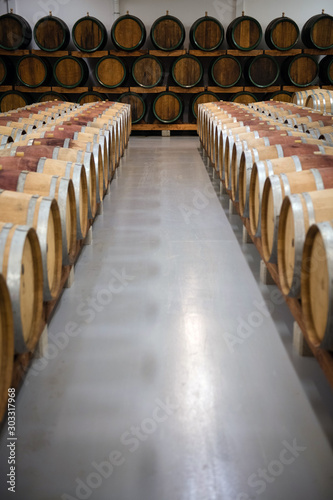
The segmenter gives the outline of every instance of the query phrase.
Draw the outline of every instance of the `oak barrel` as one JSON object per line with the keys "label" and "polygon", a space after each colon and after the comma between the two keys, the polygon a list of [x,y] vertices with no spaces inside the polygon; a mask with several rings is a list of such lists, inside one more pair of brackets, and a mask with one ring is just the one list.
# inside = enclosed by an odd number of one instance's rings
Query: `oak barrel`
{"label": "oak barrel", "polygon": [[314,93],[310,94],[306,101],[306,106],[315,110],[320,111],[324,113],[333,114],[333,92],[328,90],[320,89]]}
{"label": "oak barrel", "polygon": [[67,46],[70,40],[70,33],[67,24],[61,19],[52,15],[50,12],[50,15],[42,18],[38,20],[34,27],[33,31],[34,39],[39,48],[44,51],[51,52],[60,50],[64,50]]}
{"label": "oak barrel", "polygon": [[9,292],[4,277],[0,273],[0,423],[8,407],[9,397],[8,389],[11,385],[13,368],[14,352],[14,328],[12,306]]}
{"label": "oak barrel", "polygon": [[43,305],[43,281],[42,258],[40,246],[36,231],[32,228],[24,225],[18,226],[11,223],[0,222],[0,271],[6,280],[12,305],[14,329],[14,349],[16,353],[23,353],[34,348],[40,333],[40,326],[42,317]]}
{"label": "oak barrel", "polygon": [[45,103],[43,102],[58,101],[67,101],[67,98],[62,94],[60,94],[54,91],[48,91],[39,96],[38,101],[38,102]]}
{"label": "oak barrel", "polygon": [[213,17],[207,15],[207,12],[205,16],[200,18],[193,23],[190,29],[190,33],[189,34],[191,43],[193,48],[204,51],[213,51],[218,49],[223,42],[224,38],[224,29],[222,25],[219,20]]}
{"label": "oak barrel", "polygon": [[244,75],[248,80],[250,84],[255,86],[261,88],[269,87],[275,83],[279,76],[280,71],[278,62],[274,57],[264,54],[248,59],[245,64],[244,69]]}
{"label": "oak barrel", "polygon": [[134,62],[132,68],[132,75],[136,83],[140,86],[146,88],[151,88],[157,86],[161,81],[163,77],[163,67],[161,61],[154,56],[149,54],[138,57]]}
{"label": "oak barrel", "polygon": [[181,100],[179,96],[175,93],[166,91],[167,92],[163,92],[156,97],[153,103],[153,111],[154,115],[160,122],[165,123],[173,123],[179,119],[182,114],[183,110],[183,105]]}
{"label": "oak barrel", "polygon": [[274,19],[267,25],[265,32],[265,40],[268,47],[274,50],[286,51],[291,49],[295,46],[298,41],[300,32],[298,26],[295,21],[287,17],[285,17],[283,12],[282,16]]}
{"label": "oak barrel", "polygon": [[106,44],[107,40],[107,31],[103,23],[99,20],[91,16],[87,12],[87,16],[81,18],[74,23],[72,30],[72,38],[73,42],[79,51],[86,52],[90,53],[98,50],[102,50]]}
{"label": "oak barrel", "polygon": [[61,87],[69,88],[69,89],[77,87],[84,84],[88,77],[89,73],[88,66],[82,58],[78,58],[71,56],[65,56],[58,59],[54,65],[53,70],[53,74],[56,81]]}
{"label": "oak barrel", "polygon": [[196,119],[198,115],[198,106],[201,104],[206,103],[217,102],[219,101],[219,97],[214,93],[209,91],[205,91],[200,93],[196,95],[192,102],[191,108],[193,114]]}
{"label": "oak barrel", "polygon": [[262,36],[262,29],[260,23],[254,18],[249,16],[245,16],[243,11],[242,15],[236,18],[228,25],[226,33],[226,37],[228,44],[231,48],[245,51],[249,51],[255,49],[259,44],[261,40]]}
{"label": "oak barrel", "polygon": [[317,78],[319,73],[319,66],[317,60],[312,56],[308,54],[297,54],[299,55],[287,57],[285,61],[281,64],[281,73],[285,80],[292,85],[299,87],[304,87],[308,86],[313,85]]}
{"label": "oak barrel", "polygon": [[168,14],[167,10],[167,14],[158,18],[153,24],[151,28],[150,33],[151,40],[153,44],[157,49],[165,51],[170,51],[178,49],[182,47],[185,37],[185,29],[183,23],[177,18]]}
{"label": "oak barrel", "polygon": [[322,59],[319,64],[319,73],[320,77],[323,82],[324,83],[328,85],[333,85],[333,57],[332,55],[328,55]]}
{"label": "oak barrel", "polygon": [[174,80],[176,84],[184,88],[189,88],[193,87],[198,84],[201,80],[203,75],[203,68],[201,62],[195,56],[186,54],[179,57],[175,60],[172,66],[172,75]]}
{"label": "oak barrel", "polygon": [[269,95],[270,100],[281,102],[286,102],[291,103],[293,100],[293,93],[291,92],[281,90],[273,93]]}
{"label": "oak barrel", "polygon": [[146,106],[145,102],[142,97],[138,94],[132,92],[128,92],[123,94],[118,98],[119,102],[128,104],[131,106],[132,122],[134,124],[140,121],[144,116],[146,112]]}
{"label": "oak barrel", "polygon": [[94,91],[89,91],[82,94],[78,97],[78,102],[81,106],[82,105],[86,103],[93,103],[103,101],[105,100],[105,96],[98,92]]}
{"label": "oak barrel", "polygon": [[27,48],[31,41],[32,36],[32,32],[31,28],[29,24],[25,19],[18,15],[13,13],[11,9],[11,12],[0,16],[0,48],[6,50],[14,50],[23,49]]}
{"label": "oak barrel", "polygon": [[112,41],[116,48],[120,50],[131,51],[137,50],[141,48],[144,44],[146,39],[146,30],[144,25],[142,21],[138,18],[127,13],[127,14],[118,18],[113,24],[111,30],[111,37]]}
{"label": "oak barrel", "polygon": [[11,90],[4,93],[0,94],[0,112],[3,113],[13,110],[16,110],[17,108],[21,108],[27,105],[30,101],[29,97],[21,92],[15,90]]}
{"label": "oak barrel", "polygon": [[311,89],[299,91],[294,93],[293,96],[293,103],[297,104],[296,105],[305,107],[306,101],[309,95],[310,95],[316,92],[319,88],[318,86],[318,89]]}
{"label": "oak barrel", "polygon": [[237,103],[248,104],[252,102],[256,102],[259,100],[258,99],[253,93],[246,91],[241,91],[231,96],[230,100],[233,102]]}
{"label": "oak barrel", "polygon": [[236,85],[240,79],[242,75],[242,68],[240,63],[238,59],[230,55],[223,55],[214,60],[210,72],[212,78],[215,83],[219,86],[223,88],[228,88]]}
{"label": "oak barrel", "polygon": [[114,88],[120,86],[124,81],[126,77],[126,67],[123,61],[119,58],[115,56],[105,56],[99,60],[95,68],[95,74],[96,78],[100,84],[108,88]]}
{"label": "oak barrel", "polygon": [[35,88],[42,85],[46,83],[49,77],[50,69],[48,62],[42,58],[38,56],[34,55],[25,55],[18,60],[16,67],[16,73],[18,78],[22,84],[26,86],[31,88]]}
{"label": "oak barrel", "polygon": [[302,29],[302,40],[305,46],[310,48],[319,49],[329,49],[333,47],[333,17],[327,14],[326,15],[323,10],[322,14],[316,15],[307,20]]}

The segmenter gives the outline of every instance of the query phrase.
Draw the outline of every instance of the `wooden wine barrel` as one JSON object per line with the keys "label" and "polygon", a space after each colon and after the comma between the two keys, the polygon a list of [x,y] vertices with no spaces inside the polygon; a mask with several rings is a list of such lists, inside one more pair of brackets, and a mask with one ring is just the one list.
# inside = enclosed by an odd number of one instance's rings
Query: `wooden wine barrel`
{"label": "wooden wine barrel", "polygon": [[217,50],[223,42],[224,38],[224,29],[221,23],[215,17],[208,16],[207,11],[205,16],[200,18],[193,23],[190,29],[189,35],[192,46],[196,49],[206,51],[210,51]]}
{"label": "wooden wine barrel", "polygon": [[151,28],[150,34],[151,40],[153,44],[157,49],[165,51],[170,51],[175,50],[181,48],[184,42],[185,36],[185,29],[183,24],[180,20],[173,16],[169,15],[167,10],[166,15],[159,18],[154,22]]}
{"label": "wooden wine barrel", "polygon": [[107,31],[103,23],[99,20],[93,17],[89,16],[89,12],[87,15],[88,16],[80,18],[73,26],[72,31],[72,38],[73,42],[79,51],[86,52],[90,53],[98,50],[102,50],[106,44],[107,40]]}
{"label": "wooden wine barrel", "polygon": [[293,100],[293,94],[292,92],[284,91],[280,90],[270,94],[269,98],[274,101],[291,103]]}
{"label": "wooden wine barrel", "polygon": [[[304,192],[300,194],[293,194],[285,198],[282,204],[279,221],[278,238],[278,267],[281,289],[284,294],[290,297],[299,297],[301,288],[301,275],[302,255],[306,234],[310,226],[315,223],[327,221],[333,219],[333,188],[318,191]],[[322,178],[325,176],[324,186],[328,185],[327,179],[332,177],[331,169],[324,169],[321,173]]]}
{"label": "wooden wine barrel", "polygon": [[319,49],[329,49],[333,47],[333,17],[327,14],[326,15],[322,10],[322,14],[316,15],[307,20],[302,29],[302,40],[305,46],[310,48]]}
{"label": "wooden wine barrel", "polygon": [[305,107],[306,101],[309,95],[313,94],[314,93],[318,90],[319,90],[319,86],[318,88],[299,91],[294,93],[293,96],[293,103],[298,104],[296,105],[301,106]]}
{"label": "wooden wine barrel", "polygon": [[0,57],[0,85],[3,85],[12,78],[13,73],[13,69],[11,61],[8,57]]}
{"label": "wooden wine barrel", "polygon": [[217,85],[224,88],[228,88],[236,85],[240,79],[242,75],[242,68],[240,63],[238,59],[230,55],[224,55],[219,57],[213,62],[210,73],[213,80]]}
{"label": "wooden wine barrel", "polygon": [[245,64],[244,71],[245,76],[249,81],[250,84],[260,88],[264,88],[273,85],[276,81],[278,79],[280,70],[279,65],[277,61],[274,57],[264,54],[249,58]]}
{"label": "wooden wine barrel", "polygon": [[119,102],[123,103],[130,104],[131,108],[132,118],[132,124],[139,122],[144,116],[146,112],[146,106],[144,101],[142,97],[138,94],[132,92],[128,92],[123,94],[119,97]]}
{"label": "wooden wine barrel", "polygon": [[23,125],[12,122],[14,124],[9,126],[0,125],[0,134],[5,136],[7,135],[12,137],[14,141],[14,142],[19,140],[20,139],[22,135],[26,135],[26,131],[24,129]]}
{"label": "wooden wine barrel", "polygon": [[10,13],[5,14],[0,17],[0,48],[6,50],[12,50],[25,49],[30,44],[32,36],[32,32],[31,28],[29,24],[25,19],[18,15],[13,13],[12,8]]}
{"label": "wooden wine barrel", "polygon": [[243,11],[242,16],[241,16],[234,19],[228,26],[226,33],[226,37],[228,44],[231,48],[246,51],[252,50],[256,48],[259,44],[261,40],[262,36],[262,29],[260,23],[255,19],[253,17],[245,16]]}
{"label": "wooden wine barrel", "polygon": [[258,100],[256,96],[253,93],[245,91],[241,91],[233,95],[232,96],[230,100],[233,102],[238,103],[248,104],[252,102],[257,102]]}
{"label": "wooden wine barrel", "polygon": [[[261,237],[263,254],[266,261],[274,263],[277,263],[277,245],[279,218],[283,199],[287,195],[300,192],[305,188],[299,176],[299,185],[297,185],[297,176],[295,182],[295,178],[290,179],[291,185],[285,174],[304,172],[313,169],[331,168],[333,163],[332,156],[328,155],[311,155],[299,156],[296,155],[291,157],[271,160],[257,163],[258,175],[264,182],[264,187],[262,192],[261,209]],[[316,173],[318,180],[318,186],[320,186],[321,178]]]}
{"label": "wooden wine barrel", "polygon": [[131,15],[127,12],[127,14],[118,18],[113,24],[111,30],[111,37],[112,41],[116,48],[120,50],[131,51],[137,50],[141,48],[144,44],[146,39],[146,31],[145,27],[143,23],[140,19],[136,17]]}
{"label": "wooden wine barrel", "polygon": [[154,56],[148,54],[140,57],[135,60],[132,67],[132,75],[136,83],[140,86],[146,88],[151,88],[157,86],[161,81],[163,77],[163,67],[159,59]]}
{"label": "wooden wine barrel", "polygon": [[[262,200],[265,181],[268,175],[295,173],[296,165],[299,171],[308,170],[307,165],[307,157],[297,156],[293,157],[281,158],[275,161],[277,164],[276,171],[274,171],[274,160],[267,160],[262,162],[254,163],[251,174],[249,190],[249,209],[250,227],[252,234],[258,237],[261,236],[261,230]],[[309,155],[312,156],[312,164],[310,168],[333,167],[333,158],[328,155]],[[302,176],[299,176],[299,187],[301,187]],[[304,158],[304,170],[302,167],[302,158]],[[312,190],[309,186],[305,190]]]}
{"label": "wooden wine barrel", "polygon": [[72,56],[65,56],[58,59],[55,64],[53,68],[53,74],[56,81],[61,87],[69,88],[74,88],[78,86],[83,85],[88,78],[89,72],[87,65],[83,59],[76,58]]}
{"label": "wooden wine barrel", "polygon": [[332,258],[333,236],[333,221],[325,221],[312,225],[307,232],[304,244],[302,260],[301,279],[301,292],[302,312],[308,337],[313,346],[333,351],[332,327],[333,323],[332,312],[332,285],[333,279]]}
{"label": "wooden wine barrel", "polygon": [[26,106],[29,102],[29,98],[27,95],[15,90],[11,90],[4,93],[0,94],[0,112],[5,113],[12,110]]}
{"label": "wooden wine barrel", "polygon": [[79,104],[82,105],[86,103],[91,103],[103,101],[105,100],[105,96],[95,91],[88,91],[79,96],[78,101]]}
{"label": "wooden wine barrel", "polygon": [[295,46],[298,41],[300,32],[297,24],[293,20],[289,18],[284,16],[284,13],[282,13],[282,17],[274,18],[267,26],[265,32],[265,40],[268,47],[274,50],[286,51],[291,49]]}
{"label": "wooden wine barrel", "polygon": [[57,17],[53,16],[50,11],[50,15],[42,18],[38,20],[34,27],[33,31],[34,39],[39,48],[44,51],[51,52],[59,50],[64,50],[67,46],[70,40],[70,33],[67,24],[62,20]]}
{"label": "wooden wine barrel", "polygon": [[216,102],[220,101],[219,100],[218,96],[214,93],[212,92],[206,91],[200,93],[196,95],[192,102],[191,108],[193,114],[196,119],[198,115],[198,106],[203,103]]}
{"label": "wooden wine barrel", "polygon": [[322,111],[320,112],[326,113],[333,114],[333,92],[326,90],[317,90],[314,94],[310,94],[306,101],[306,106],[315,110]]}
{"label": "wooden wine barrel", "polygon": [[317,60],[313,56],[306,54],[300,54],[298,55],[289,57],[282,63],[281,68],[281,73],[285,80],[292,85],[299,87],[304,87],[308,86],[313,85],[317,78],[319,73],[319,66]]}
{"label": "wooden wine barrel", "polygon": [[193,87],[198,84],[201,80],[203,75],[203,68],[201,62],[194,56],[186,54],[179,57],[175,60],[172,66],[172,75],[174,80],[176,84],[184,88],[189,88]]}
{"label": "wooden wine barrel", "polygon": [[40,323],[42,318],[43,304],[43,281],[42,258],[40,246],[37,234],[33,228],[26,226],[19,226],[8,223],[0,222],[0,271],[6,280],[12,305],[14,329],[14,349],[16,353],[23,353],[34,348],[40,333]]}
{"label": "wooden wine barrel", "polygon": [[16,67],[16,73],[18,78],[22,84],[26,86],[31,88],[35,88],[42,85],[46,83],[49,77],[50,68],[48,63],[40,57],[35,55],[25,55],[18,60]]}
{"label": "wooden wine barrel", "polygon": [[[0,208],[1,218],[3,222],[11,222],[15,224],[25,224],[35,228],[38,236],[42,254],[43,272],[43,292],[44,300],[51,300],[57,295],[60,286],[62,262],[62,242],[61,225],[59,209],[57,203],[54,199],[35,195],[30,195],[3,190],[0,190]],[[2,182],[3,186],[7,177],[2,175],[3,179]],[[5,158],[1,158],[3,163]]]}
{"label": "wooden wine barrel", "polygon": [[153,104],[153,111],[154,115],[160,122],[165,123],[173,123],[179,119],[182,114],[183,110],[183,106],[182,102],[180,98],[177,94],[167,91],[163,92],[156,97]]}
{"label": "wooden wine barrel", "polygon": [[13,368],[14,352],[14,329],[12,305],[10,295],[4,277],[0,273],[0,371],[1,375],[0,380],[0,421],[1,421],[8,407],[9,395],[8,390],[11,386]]}
{"label": "wooden wine barrel", "polygon": [[42,103],[46,102],[55,101],[67,101],[67,98],[63,95],[53,91],[43,93],[39,98],[38,101]]}
{"label": "wooden wine barrel", "polygon": [[[332,55],[328,55],[322,59],[319,63],[319,73],[320,77],[323,82],[324,83],[328,85],[333,85],[333,57]],[[1,77],[0,80],[1,82]]]}
{"label": "wooden wine barrel", "polygon": [[95,68],[95,74],[96,78],[100,84],[108,88],[114,88],[120,86],[124,81],[126,77],[126,67],[122,60],[115,56],[105,56],[99,60]]}

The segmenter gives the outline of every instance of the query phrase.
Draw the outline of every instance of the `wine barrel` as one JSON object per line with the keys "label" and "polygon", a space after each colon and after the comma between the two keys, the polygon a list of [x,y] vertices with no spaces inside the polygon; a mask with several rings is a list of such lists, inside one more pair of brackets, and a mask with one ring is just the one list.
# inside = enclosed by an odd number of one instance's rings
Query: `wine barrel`
{"label": "wine barrel", "polygon": [[287,17],[285,17],[283,12],[282,17],[274,18],[267,26],[265,32],[265,40],[268,47],[274,50],[286,51],[291,49],[295,46],[298,41],[300,32],[298,26],[295,21]]}
{"label": "wine barrel", "polygon": [[67,101],[67,98],[62,94],[52,91],[49,91],[44,93],[38,98],[38,102],[45,103],[43,102],[58,101]]}
{"label": "wine barrel", "polygon": [[[5,190],[0,190],[0,217],[3,222],[10,222],[16,224],[25,224],[36,229],[41,248],[43,268],[43,294],[46,301],[54,299],[59,291],[60,286],[62,262],[62,244],[61,225],[59,209],[57,203],[54,199],[35,195],[29,195],[22,193],[18,193]],[[3,179],[2,182],[3,186],[7,177],[2,175]],[[2,158],[3,163],[6,158]]]}
{"label": "wine barrel", "polygon": [[228,88],[236,85],[239,81],[242,75],[242,68],[240,63],[238,59],[230,55],[224,55],[217,58],[213,63],[210,72],[212,78],[215,83],[219,86],[223,88]]}
{"label": "wine barrel", "polygon": [[67,46],[70,40],[70,33],[67,24],[62,20],[54,16],[53,17],[51,12],[50,15],[42,18],[38,20],[34,27],[33,31],[34,39],[39,48],[44,51],[51,52],[59,50],[64,50]]}
{"label": "wine barrel", "polygon": [[253,93],[245,91],[242,91],[232,95],[231,99],[231,102],[238,103],[248,104],[252,102],[257,102],[258,100],[256,96]]}
{"label": "wine barrel", "polygon": [[80,95],[77,102],[81,105],[85,104],[86,103],[91,103],[103,101],[105,100],[105,96],[95,91],[89,91]]}
{"label": "wine barrel", "polygon": [[86,52],[90,53],[98,50],[102,50],[106,44],[107,40],[107,31],[103,23],[99,20],[93,17],[89,16],[89,12],[87,15],[88,16],[80,18],[73,26],[72,31],[72,38],[73,42],[79,51]]}
{"label": "wine barrel", "polygon": [[203,68],[201,62],[194,56],[186,54],[179,57],[175,60],[172,66],[172,75],[174,80],[176,84],[184,88],[189,88],[193,87],[198,84],[201,80],[203,75]]}
{"label": "wine barrel", "polygon": [[293,103],[293,93],[291,92],[281,90],[273,93],[269,95],[270,100],[281,102]]}
{"label": "wine barrel", "polygon": [[140,86],[146,88],[151,88],[157,86],[161,81],[163,77],[163,67],[160,61],[154,56],[148,54],[140,57],[135,60],[132,67],[132,75],[136,83]]}
{"label": "wine barrel", "polygon": [[245,16],[243,11],[242,15],[236,18],[228,25],[226,33],[226,37],[228,44],[231,48],[245,51],[249,51],[255,49],[259,44],[261,40],[262,36],[262,29],[260,23],[254,18],[249,16]]}
{"label": "wine barrel", "polygon": [[146,39],[146,31],[145,27],[143,23],[140,19],[136,17],[131,15],[127,12],[127,14],[118,18],[113,24],[111,30],[111,37],[112,41],[116,48],[120,50],[131,51],[137,50],[141,48],[144,44]]}
{"label": "wine barrel", "polygon": [[40,246],[37,234],[33,228],[26,226],[19,226],[8,223],[0,222],[0,271],[6,280],[12,305],[14,329],[14,349],[16,353],[22,353],[33,350],[35,346],[40,333],[40,325],[42,317],[43,305],[43,281],[42,258]]}
{"label": "wine barrel", "polygon": [[326,113],[333,114],[333,92],[326,90],[317,90],[314,94],[310,94],[306,101],[306,106],[315,110],[322,111],[320,112]]}
{"label": "wine barrel", "polygon": [[146,105],[142,97],[138,94],[132,92],[123,93],[119,98],[119,102],[129,104],[131,107],[132,123],[134,124],[140,121],[144,116],[146,112]]}
{"label": "wine barrel", "polygon": [[299,55],[287,57],[285,61],[281,64],[281,73],[284,79],[289,83],[298,87],[304,87],[308,86],[313,85],[317,78],[319,73],[319,66],[317,60],[313,56],[306,54],[299,54]]}
{"label": "wine barrel", "polygon": [[153,111],[154,115],[160,122],[165,123],[173,123],[179,119],[182,114],[183,110],[183,105],[181,100],[179,96],[175,93],[166,91],[167,92],[163,92],[156,97],[153,103]]}
{"label": "wine barrel", "polygon": [[4,93],[0,94],[0,112],[5,113],[12,110],[16,110],[17,108],[21,108],[25,106],[29,103],[29,98],[27,95],[15,90],[11,90]]}
{"label": "wine barrel", "polygon": [[11,385],[13,369],[14,351],[14,331],[13,314],[10,295],[4,277],[0,273],[0,371],[1,375],[0,380],[0,421],[1,421],[8,407],[8,390]]}
{"label": "wine barrel", "polygon": [[206,91],[200,93],[196,95],[192,102],[191,108],[193,114],[196,119],[198,115],[198,106],[203,103],[218,102],[219,100],[218,96],[214,93],[212,92]]}
{"label": "wine barrel", "polygon": [[14,72],[13,70],[13,66],[11,60],[7,57],[0,57],[0,85],[3,85],[7,83],[5,82],[11,83]]}
{"label": "wine barrel", "polygon": [[217,50],[223,42],[224,38],[224,29],[222,25],[215,17],[208,16],[207,11],[205,16],[200,18],[193,23],[190,29],[189,35],[191,44],[192,44],[193,48],[207,52]]}
{"label": "wine barrel", "polygon": [[76,58],[72,56],[65,56],[58,59],[55,64],[53,68],[53,74],[56,81],[61,87],[69,88],[69,89],[77,87],[84,84],[88,77],[89,71],[86,63],[82,59]]}
{"label": "wine barrel", "polygon": [[280,70],[279,65],[277,61],[274,57],[264,54],[249,58],[246,62],[244,69],[244,73],[245,77],[249,80],[249,83],[257,87],[262,88],[268,87],[274,84],[278,78]]}
{"label": "wine barrel", "polygon": [[316,15],[307,20],[302,29],[302,40],[305,46],[310,48],[319,49],[329,49],[333,47],[333,17],[327,14],[326,15],[322,10],[322,14]]}
{"label": "wine barrel", "polygon": [[11,122],[14,124],[10,126],[6,126],[0,125],[0,134],[5,136],[7,135],[12,137],[14,141],[14,142],[20,139],[22,135],[26,135],[26,131],[24,129],[23,124],[16,124],[15,122]]}
{"label": "wine barrel", "polygon": [[[290,297],[300,297],[301,283],[300,284],[301,274],[302,256],[305,239],[307,231],[312,224],[333,219],[333,188],[318,191],[304,192],[300,194],[293,194],[285,198],[282,204],[279,221],[278,238],[278,267],[281,289],[284,294]],[[325,169],[321,172],[321,176],[328,179],[332,177],[331,169]],[[324,187],[329,183],[324,181]]]}
{"label": "wine barrel", "polygon": [[[322,59],[319,64],[319,73],[320,77],[323,82],[324,83],[328,85],[333,85],[333,57],[332,55],[328,55]],[[0,80],[1,82],[1,77]]]}
{"label": "wine barrel", "polygon": [[175,50],[181,48],[184,42],[185,36],[185,29],[183,24],[180,20],[173,16],[169,15],[167,10],[166,15],[159,17],[153,24],[151,28],[150,34],[151,40],[153,44],[157,49],[165,51],[170,51]]}
{"label": "wine barrel", "polygon": [[332,327],[333,323],[332,312],[332,287],[333,277],[332,258],[333,236],[333,221],[325,221],[311,225],[307,233],[305,239],[302,259],[301,282],[301,292],[302,312],[308,337],[311,344],[322,349],[333,350]]}
{"label": "wine barrel", "polygon": [[46,83],[49,77],[50,70],[48,62],[40,57],[35,55],[25,55],[18,60],[16,67],[16,73],[18,78],[22,84],[26,86],[31,88],[35,88],[42,85]]}
{"label": "wine barrel", "polygon": [[100,84],[108,88],[114,88],[120,86],[124,81],[126,77],[126,67],[122,60],[115,56],[105,56],[99,60],[95,68],[95,74],[96,78]]}
{"label": "wine barrel", "polygon": [[32,32],[31,28],[29,24],[25,19],[18,15],[13,13],[11,8],[11,12],[0,16],[0,48],[6,50],[15,50],[22,49],[26,48],[30,44],[32,36]]}
{"label": "wine barrel", "polygon": [[310,95],[316,92],[319,90],[319,86],[318,88],[299,91],[294,93],[293,96],[293,103],[297,104],[296,105],[305,107],[306,101],[309,95]]}
{"label": "wine barrel", "polygon": [[[272,160],[257,163],[258,177],[260,177],[264,183],[262,194],[261,209],[261,236],[263,255],[267,262],[277,263],[277,243],[279,219],[282,203],[285,196],[294,193],[300,192],[305,188],[299,176],[299,186],[296,179],[290,178],[290,183],[285,174],[304,172],[313,169],[331,168],[333,163],[332,156],[326,155],[316,155],[316,157],[313,155],[297,156]],[[316,173],[318,180],[318,186],[320,186],[320,178]],[[316,182],[314,176],[312,181]]]}

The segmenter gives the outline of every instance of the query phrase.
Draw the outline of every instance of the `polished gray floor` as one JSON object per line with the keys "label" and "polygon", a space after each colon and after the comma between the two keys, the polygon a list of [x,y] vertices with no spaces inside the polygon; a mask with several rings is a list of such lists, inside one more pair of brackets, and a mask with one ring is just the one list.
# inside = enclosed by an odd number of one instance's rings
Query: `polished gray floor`
{"label": "polished gray floor", "polygon": [[75,269],[75,284],[65,291],[49,327],[49,342],[45,358],[34,361],[19,395],[17,405],[17,492],[15,497],[6,490],[7,459],[8,455],[6,425],[2,428],[0,499],[67,500],[72,499],[114,500],[331,500],[333,489],[333,424],[330,405],[332,394],[315,360],[297,358],[291,348],[291,318],[274,286],[264,286],[257,283],[258,257],[253,245],[241,245],[239,219],[228,215],[226,199],[214,192],[217,186],[203,157],[196,137],[133,137],[104,204],[104,214],[98,217],[93,227],[93,244],[84,248]]}

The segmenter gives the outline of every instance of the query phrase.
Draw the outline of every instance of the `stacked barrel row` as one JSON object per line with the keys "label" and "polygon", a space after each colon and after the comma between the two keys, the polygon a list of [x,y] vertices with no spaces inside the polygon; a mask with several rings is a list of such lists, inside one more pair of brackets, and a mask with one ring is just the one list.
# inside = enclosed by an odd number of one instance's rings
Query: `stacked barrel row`
{"label": "stacked barrel row", "polygon": [[[199,106],[198,131],[202,145],[211,161],[231,199],[238,209],[248,231],[261,248],[264,261],[271,264],[276,269],[281,290],[285,296],[301,300],[303,317],[311,346],[333,350],[332,319],[333,273],[333,105],[330,113],[290,103],[267,101],[247,106],[221,102]],[[315,92],[307,97],[309,104],[320,102],[323,109],[327,109],[333,97],[332,93],[320,90],[317,96]],[[304,99],[303,95],[297,95],[294,100]]]}
{"label": "stacked barrel row", "polygon": [[127,145],[131,129],[131,119],[129,106],[114,102],[93,103],[82,106],[61,102],[50,102],[33,105],[0,115],[0,337],[1,348],[0,421],[4,413],[7,391],[12,379],[14,355],[34,351],[43,326],[47,320],[45,304],[56,302],[70,268],[74,263],[84,239],[97,214],[112,178]]}

